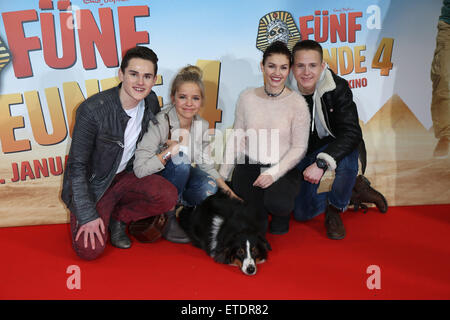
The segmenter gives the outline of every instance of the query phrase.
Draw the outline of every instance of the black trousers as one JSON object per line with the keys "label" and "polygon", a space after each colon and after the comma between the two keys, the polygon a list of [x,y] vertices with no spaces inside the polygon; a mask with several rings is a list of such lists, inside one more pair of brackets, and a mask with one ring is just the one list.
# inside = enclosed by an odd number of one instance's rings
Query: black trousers
{"label": "black trousers", "polygon": [[255,207],[260,215],[267,220],[269,214],[280,216],[289,216],[293,210],[295,205],[295,199],[299,192],[301,180],[301,172],[295,167],[281,177],[269,187],[265,189],[253,186],[254,182],[261,173],[262,164],[249,164],[236,164],[232,177],[232,190],[245,201]]}

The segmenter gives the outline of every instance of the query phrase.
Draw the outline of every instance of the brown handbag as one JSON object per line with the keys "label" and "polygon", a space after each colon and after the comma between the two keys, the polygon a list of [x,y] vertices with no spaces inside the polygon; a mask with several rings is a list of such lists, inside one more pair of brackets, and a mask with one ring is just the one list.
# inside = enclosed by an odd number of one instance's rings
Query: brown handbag
{"label": "brown handbag", "polygon": [[[149,243],[154,242],[160,238],[167,222],[167,217],[165,213],[160,215],[153,216],[140,220],[131,222],[128,227],[129,233],[133,236],[139,241],[145,243]],[[172,139],[171,138],[171,132],[172,126],[171,126],[168,114],[166,113],[164,116],[168,123],[169,127],[168,140]],[[168,148],[168,145],[165,143],[159,146],[160,152]]]}
{"label": "brown handbag", "polygon": [[153,216],[140,220],[131,222],[129,225],[129,233],[136,238],[139,242],[148,243],[154,242],[159,239],[162,235],[162,233],[167,222],[167,217],[164,213],[160,215]]}

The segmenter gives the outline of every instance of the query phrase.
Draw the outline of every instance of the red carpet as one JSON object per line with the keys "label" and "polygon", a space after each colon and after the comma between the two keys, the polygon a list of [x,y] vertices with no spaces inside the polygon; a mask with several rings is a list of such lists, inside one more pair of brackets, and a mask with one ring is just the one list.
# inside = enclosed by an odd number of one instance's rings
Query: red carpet
{"label": "red carpet", "polygon": [[[391,207],[386,215],[372,208],[366,213],[348,211],[343,216],[348,236],[342,241],[333,241],[326,238],[323,223],[323,214],[308,223],[299,223],[292,220],[290,232],[282,236],[267,235],[273,249],[267,262],[259,266],[257,276],[244,276],[237,268],[216,263],[202,251],[190,245],[173,244],[163,240],[153,244],[134,243],[130,250],[121,250],[108,246],[104,254],[99,260],[88,262],[80,260],[73,252],[69,242],[69,230],[67,225],[0,228],[0,240],[2,251],[2,261],[0,265],[0,299],[139,299],[202,300],[219,299],[234,300],[360,299],[450,299],[450,205]],[[81,289],[68,290],[66,283],[70,274],[65,272],[70,265],[78,265],[81,271]],[[366,283],[372,273],[368,274],[366,269],[371,265],[379,266],[381,288],[369,290]]]}

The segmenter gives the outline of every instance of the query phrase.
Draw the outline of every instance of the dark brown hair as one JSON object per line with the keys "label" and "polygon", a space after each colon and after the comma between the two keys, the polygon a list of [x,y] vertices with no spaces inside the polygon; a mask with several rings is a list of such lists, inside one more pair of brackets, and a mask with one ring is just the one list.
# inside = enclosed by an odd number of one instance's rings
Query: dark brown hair
{"label": "dark brown hair", "polygon": [[289,65],[291,65],[291,54],[287,46],[284,42],[280,41],[275,41],[268,47],[267,48],[264,53],[263,56],[262,64],[264,65],[267,58],[272,55],[275,54],[280,54],[284,55],[288,58],[289,62]]}
{"label": "dark brown hair", "polygon": [[146,47],[141,46],[137,46],[127,50],[122,60],[120,68],[121,68],[122,72],[124,72],[128,65],[130,60],[134,58],[138,58],[150,61],[154,64],[154,73],[155,71],[154,77],[155,75],[156,77],[158,68],[157,64],[158,60],[157,56],[154,51]]}

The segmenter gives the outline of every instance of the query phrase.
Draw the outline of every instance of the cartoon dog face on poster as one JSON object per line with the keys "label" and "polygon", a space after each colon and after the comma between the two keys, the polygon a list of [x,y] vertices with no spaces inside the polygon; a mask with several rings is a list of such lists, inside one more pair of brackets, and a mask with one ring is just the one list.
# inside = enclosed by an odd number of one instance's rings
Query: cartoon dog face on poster
{"label": "cartoon dog face on poster", "polygon": [[0,74],[3,69],[9,62],[11,59],[11,55],[9,50],[6,46],[6,45],[0,37]]}
{"label": "cartoon dog face on poster", "polygon": [[293,47],[301,38],[299,30],[296,25],[292,16],[289,12],[281,11],[275,11],[267,14],[260,19],[256,44],[256,47],[260,50],[264,52],[269,45],[275,41],[281,41],[285,42],[291,51]]}

